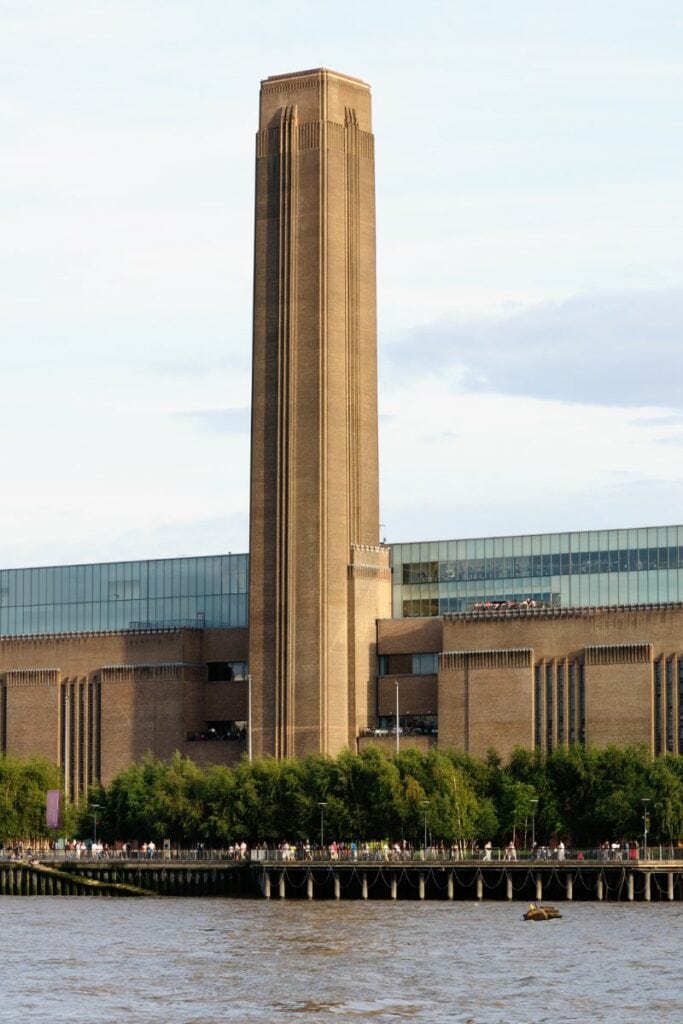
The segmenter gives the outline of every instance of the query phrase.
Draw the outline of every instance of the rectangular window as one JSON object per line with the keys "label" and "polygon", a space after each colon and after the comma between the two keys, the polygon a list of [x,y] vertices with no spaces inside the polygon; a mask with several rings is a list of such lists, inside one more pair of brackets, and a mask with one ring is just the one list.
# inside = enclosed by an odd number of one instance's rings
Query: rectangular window
{"label": "rectangular window", "polygon": [[139,579],[125,580],[120,579],[108,582],[107,600],[126,600],[139,599],[140,593],[140,583]]}
{"label": "rectangular window", "polygon": [[579,663],[578,669],[579,711],[579,743],[585,744],[586,731],[585,712],[585,676],[583,663]]}
{"label": "rectangular window", "polygon": [[216,681],[241,681],[246,679],[248,674],[248,669],[247,662],[243,661],[237,662],[215,662],[207,663],[207,680],[211,682]]}
{"label": "rectangular window", "polygon": [[438,655],[435,653],[430,653],[426,654],[412,654],[412,673],[418,675],[429,674],[433,674],[437,672],[437,663]]}
{"label": "rectangular window", "polygon": [[576,741],[576,665],[572,662],[569,667],[569,691],[568,695],[569,701],[569,743],[573,745]]}
{"label": "rectangular window", "polygon": [[514,575],[518,578],[524,578],[531,575],[531,556],[520,556],[515,559]]}

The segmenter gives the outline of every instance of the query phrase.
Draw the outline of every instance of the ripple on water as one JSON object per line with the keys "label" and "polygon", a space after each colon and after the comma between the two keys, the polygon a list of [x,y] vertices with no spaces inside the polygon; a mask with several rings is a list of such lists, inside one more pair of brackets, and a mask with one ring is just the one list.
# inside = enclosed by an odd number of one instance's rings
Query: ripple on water
{"label": "ripple on water", "polygon": [[424,1024],[534,1024],[596,1021],[622,1024],[626,1018],[680,1024],[683,990],[677,958],[683,936],[683,905],[565,904],[562,921],[532,927],[521,920],[522,904],[249,901],[239,900],[106,900],[3,897],[3,940],[1,1021],[41,1022],[67,1018],[70,1024],[90,1024],[94,1020],[134,1020],[143,1024],[226,1024],[292,1024],[303,1021],[319,1024],[345,1019]]}

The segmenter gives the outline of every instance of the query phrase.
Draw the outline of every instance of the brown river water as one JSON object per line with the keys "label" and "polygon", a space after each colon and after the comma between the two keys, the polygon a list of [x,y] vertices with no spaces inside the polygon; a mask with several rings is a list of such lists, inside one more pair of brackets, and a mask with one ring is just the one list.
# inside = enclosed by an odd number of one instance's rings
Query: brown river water
{"label": "brown river water", "polygon": [[0,1021],[41,1022],[220,1024],[234,1021],[249,1024],[353,1022],[435,1024],[452,1021],[473,1024],[557,1022],[683,1022],[683,904],[559,904],[564,916],[559,922],[523,923],[523,903],[425,902],[290,902],[228,899],[151,900],[38,897],[0,899],[3,947],[0,962]]}

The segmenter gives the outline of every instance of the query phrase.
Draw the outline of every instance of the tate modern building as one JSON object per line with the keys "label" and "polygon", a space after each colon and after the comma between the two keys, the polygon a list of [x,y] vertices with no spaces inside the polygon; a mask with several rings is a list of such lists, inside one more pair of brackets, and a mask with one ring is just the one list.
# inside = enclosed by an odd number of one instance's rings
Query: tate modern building
{"label": "tate modern building", "polygon": [[104,782],[147,751],[164,758],[179,750],[202,764],[237,761],[245,752],[281,758],[394,743],[398,724],[401,744],[453,746],[481,756],[492,746],[505,758],[516,746],[551,748],[571,744],[645,743],[654,754],[683,751],[683,526],[383,544],[379,536],[374,170],[370,88],[363,82],[327,69],[271,77],[262,82],[256,152],[250,531],[250,554],[0,570],[0,749],[10,755],[44,755],[63,767],[67,794],[77,799],[95,779]]}

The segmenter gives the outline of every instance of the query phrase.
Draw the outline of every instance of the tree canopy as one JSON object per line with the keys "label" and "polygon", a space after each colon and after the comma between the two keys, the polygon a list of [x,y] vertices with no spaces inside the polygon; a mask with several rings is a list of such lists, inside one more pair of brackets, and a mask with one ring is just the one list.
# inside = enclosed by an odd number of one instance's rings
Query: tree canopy
{"label": "tree canopy", "polygon": [[[393,756],[372,745],[359,753],[344,751],[336,759],[318,755],[299,760],[243,759],[235,766],[200,767],[177,753],[168,761],[156,761],[149,755],[119,774],[107,788],[94,790],[90,800],[102,805],[100,829],[104,839],[171,840],[175,844],[223,846],[231,842],[263,843],[319,841],[323,826],[325,843],[389,839],[421,844],[426,830],[428,842],[461,846],[489,840],[502,845],[511,839],[520,847],[531,845],[532,827],[540,843],[564,842],[578,847],[592,847],[606,840],[642,837],[644,808],[648,806],[649,841],[671,843],[683,836],[683,757],[652,758],[644,747],[585,748],[577,746],[548,753],[517,749],[505,765],[493,751],[482,761],[458,751],[431,748],[427,753],[408,748]],[[85,832],[92,817],[82,808],[82,825]]]}
{"label": "tree canopy", "polygon": [[[234,766],[201,767],[178,753],[165,762],[148,755],[118,774],[107,787],[96,786],[78,808],[66,808],[63,834],[92,835],[94,805],[98,805],[98,832],[105,841],[167,839],[181,847],[201,843],[219,848],[234,843],[320,842],[322,825],[325,842],[400,841],[438,843],[465,849],[474,842],[505,845],[511,838],[518,847],[530,846],[532,829],[539,843],[550,844],[562,838],[566,845],[589,848],[607,840],[640,839],[647,810],[650,843],[674,843],[683,838],[683,757],[671,755],[653,759],[645,747],[587,748],[576,746],[547,753],[518,748],[505,765],[493,750],[481,761],[458,751],[432,748],[425,753],[408,747],[395,756],[370,745],[359,753],[344,750],[336,759],[317,755],[300,760],[244,759]],[[0,839],[6,845],[18,841],[46,838],[45,813],[46,791],[62,786],[59,770],[44,759],[1,756],[0,761]]]}

